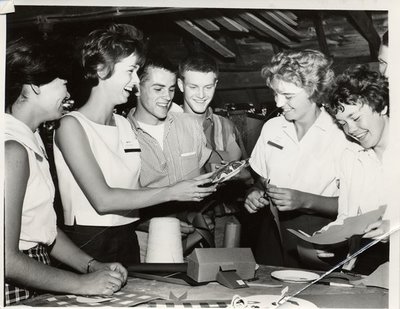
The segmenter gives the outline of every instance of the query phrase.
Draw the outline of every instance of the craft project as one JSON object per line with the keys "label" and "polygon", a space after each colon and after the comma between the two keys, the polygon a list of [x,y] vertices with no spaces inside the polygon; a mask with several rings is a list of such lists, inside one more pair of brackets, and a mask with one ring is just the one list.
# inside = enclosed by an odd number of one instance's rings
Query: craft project
{"label": "craft project", "polygon": [[168,301],[162,300],[158,300],[156,301],[152,301],[146,304],[147,308],[199,308],[232,308],[230,306],[231,300],[166,300]]}
{"label": "craft project", "polygon": [[386,209],[386,205],[378,207],[379,209],[365,213],[361,215],[345,218],[343,224],[330,226],[327,230],[315,234],[311,236],[301,231],[296,231],[292,229],[287,229],[292,233],[303,240],[310,243],[322,245],[336,244],[345,241],[354,235],[362,235],[365,233],[365,229],[371,224],[379,220],[383,215]]}
{"label": "craft project", "polygon": [[248,164],[248,160],[246,159],[247,160],[236,161],[232,161],[216,170],[211,176],[212,183],[221,183],[228,180],[237,174]]}
{"label": "craft project", "polygon": [[129,292],[120,291],[115,293],[109,297],[99,297],[101,296],[88,297],[73,295],[57,295],[47,294],[41,295],[35,298],[24,303],[25,305],[32,306],[48,307],[71,306],[94,307],[106,306],[109,307],[130,307],[149,302],[160,298],[159,296],[138,292],[133,293]]}
{"label": "craft project", "polygon": [[239,309],[248,309],[252,308],[263,309],[271,309],[278,308],[287,309],[296,308],[319,309],[316,305],[308,301],[298,298],[292,298],[288,301],[281,305],[275,304],[280,295],[256,295],[245,297],[241,297],[236,294],[232,300],[230,308]]}

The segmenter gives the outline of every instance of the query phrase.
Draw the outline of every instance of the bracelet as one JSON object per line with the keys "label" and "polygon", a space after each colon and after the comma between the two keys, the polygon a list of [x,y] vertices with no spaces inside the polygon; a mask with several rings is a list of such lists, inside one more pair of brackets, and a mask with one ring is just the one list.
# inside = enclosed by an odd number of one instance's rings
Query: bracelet
{"label": "bracelet", "polygon": [[90,271],[91,264],[95,261],[95,258],[93,258],[89,260],[87,264],[86,273],[89,273]]}

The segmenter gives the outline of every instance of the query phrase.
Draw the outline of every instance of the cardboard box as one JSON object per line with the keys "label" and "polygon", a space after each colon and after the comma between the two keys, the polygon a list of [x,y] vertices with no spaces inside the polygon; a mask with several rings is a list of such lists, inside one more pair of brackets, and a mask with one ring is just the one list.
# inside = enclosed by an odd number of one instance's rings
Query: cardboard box
{"label": "cardboard box", "polygon": [[221,270],[226,271],[235,270],[241,279],[245,280],[254,278],[256,262],[250,248],[196,248],[187,258],[188,264],[187,275],[195,281],[200,282],[216,281],[218,272]]}

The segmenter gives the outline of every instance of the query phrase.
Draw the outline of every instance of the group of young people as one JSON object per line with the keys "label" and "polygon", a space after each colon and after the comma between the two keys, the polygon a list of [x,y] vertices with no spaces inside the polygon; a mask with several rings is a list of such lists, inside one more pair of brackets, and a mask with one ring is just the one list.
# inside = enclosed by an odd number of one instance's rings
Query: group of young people
{"label": "group of young people", "polygon": [[[139,223],[139,210],[152,206],[151,216],[176,215],[181,221],[181,231],[185,236],[195,233],[190,212],[217,191],[217,185],[207,186],[213,165],[226,161],[244,159],[247,155],[238,131],[230,120],[213,113],[209,106],[217,86],[218,70],[215,60],[204,55],[191,55],[176,67],[161,54],[146,52],[139,33],[132,25],[117,24],[91,32],[86,38],[81,53],[81,64],[91,92],[84,105],[72,112],[64,114],[63,105],[70,97],[66,85],[44,45],[21,38],[8,44],[6,68],[5,161],[5,301],[7,305],[32,297],[41,291],[59,292],[90,295],[109,295],[117,291],[127,282],[126,266],[140,261],[140,247],[135,231]],[[387,141],[388,117],[388,84],[384,77],[363,67],[346,72],[335,80],[330,61],[320,51],[283,52],[274,56],[262,72],[267,84],[274,92],[277,106],[282,108],[282,115],[266,122],[250,159],[250,167],[260,177],[246,198],[245,207],[251,213],[266,207],[264,230],[259,231],[261,250],[255,250],[259,262],[286,264],[292,246],[285,229],[298,224],[311,234],[335,219],[361,213],[384,203],[384,199],[370,200],[366,194],[372,195],[363,179],[374,172],[374,182],[378,178]],[[54,157],[65,222],[63,230],[57,227],[53,203],[55,191],[44,146],[37,129],[42,122],[61,119],[54,135]],[[137,97],[137,105],[126,118],[114,113],[115,107],[126,102],[133,92]],[[183,94],[183,108],[173,104],[176,83]],[[70,267],[71,271],[50,266],[50,256]],[[262,245],[270,251],[265,257],[277,256],[280,262],[263,260]],[[376,236],[383,225],[377,222],[366,235]],[[352,172],[342,166],[359,161],[359,169]],[[357,189],[352,188],[358,176],[362,181]],[[279,225],[271,213],[279,211]],[[346,140],[345,134],[356,139],[357,143]],[[277,250],[272,250],[270,244],[277,244]],[[242,177],[250,178],[248,172]]]}

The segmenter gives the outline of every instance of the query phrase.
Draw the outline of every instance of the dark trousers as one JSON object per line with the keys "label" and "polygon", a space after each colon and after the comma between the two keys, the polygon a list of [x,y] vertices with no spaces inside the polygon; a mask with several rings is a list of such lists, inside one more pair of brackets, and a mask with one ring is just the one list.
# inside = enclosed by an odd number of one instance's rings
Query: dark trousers
{"label": "dark trousers", "polygon": [[126,266],[140,262],[140,252],[137,237],[135,232],[136,222],[127,225],[111,227],[95,226],[83,226],[81,225],[65,226],[64,231],[73,242],[84,251],[100,262],[118,262]]}

